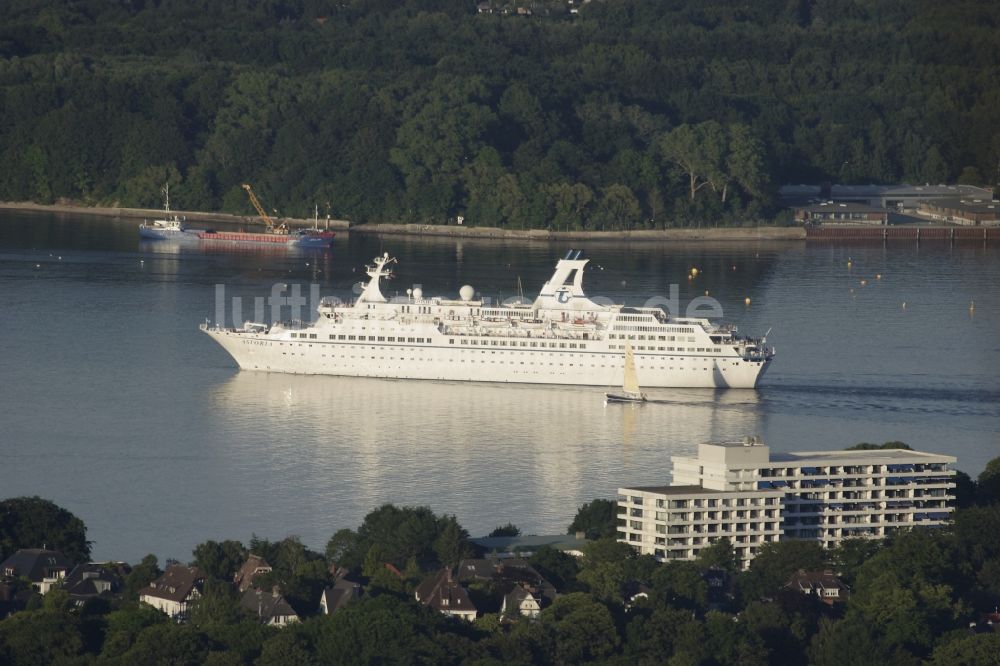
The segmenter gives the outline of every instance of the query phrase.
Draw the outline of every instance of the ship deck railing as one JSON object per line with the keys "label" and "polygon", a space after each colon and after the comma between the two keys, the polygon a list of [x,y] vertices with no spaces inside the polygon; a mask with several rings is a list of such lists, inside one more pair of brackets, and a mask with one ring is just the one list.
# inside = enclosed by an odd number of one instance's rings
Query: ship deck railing
{"label": "ship deck railing", "polygon": [[601,340],[597,331],[572,331],[548,329],[520,329],[513,327],[507,329],[473,330],[459,330],[442,324],[438,329],[442,334],[463,337],[513,338],[518,339],[579,340]]}

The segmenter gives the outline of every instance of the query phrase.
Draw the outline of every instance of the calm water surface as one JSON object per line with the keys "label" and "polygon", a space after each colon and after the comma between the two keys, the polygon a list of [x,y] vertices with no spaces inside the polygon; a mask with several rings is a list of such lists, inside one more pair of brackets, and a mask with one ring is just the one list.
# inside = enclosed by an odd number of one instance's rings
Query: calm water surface
{"label": "calm water surface", "polygon": [[515,296],[519,275],[526,295],[532,298],[569,244],[508,243],[405,238],[339,237],[330,253],[238,251],[138,242],[134,223],[98,218],[0,212],[0,285],[3,305],[0,329],[0,497],[37,494],[65,505],[86,521],[96,557],[136,560],[148,552],[187,560],[194,545],[207,539],[298,536],[318,549],[336,529],[356,526],[379,503],[423,504],[453,514],[476,536],[510,519],[528,533],[562,533],[580,504],[596,496],[613,497],[618,486],[668,481],[671,455],[692,453],[698,442],[760,433],[776,451],[836,449],[861,441],[903,440],[918,448],[958,455],[958,467],[975,475],[1000,449],[1000,247],[970,244],[816,245],[800,243],[622,244],[589,247],[588,293],[636,305],[678,283],[682,305],[708,291],[743,332],[769,333],[778,355],[758,391],[655,391],[668,404],[604,407],[602,389],[459,384],[239,373],[230,358],[196,328],[215,312],[215,284],[250,304],[277,283],[319,284],[322,294],[348,298],[365,262],[385,250],[401,260],[390,293],[420,283],[427,295],[452,295],[466,282],[488,296]]}

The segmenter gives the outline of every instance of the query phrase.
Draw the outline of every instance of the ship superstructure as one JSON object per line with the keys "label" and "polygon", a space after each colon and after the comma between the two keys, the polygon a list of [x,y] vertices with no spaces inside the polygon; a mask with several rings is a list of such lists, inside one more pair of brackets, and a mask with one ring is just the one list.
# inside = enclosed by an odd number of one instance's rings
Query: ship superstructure
{"label": "ship superstructure", "polygon": [[586,296],[582,282],[587,259],[573,249],[558,264],[534,302],[498,306],[476,298],[475,289],[463,285],[457,298],[425,297],[420,289],[409,290],[405,298],[387,299],[381,292],[381,281],[390,278],[395,260],[385,253],[366,268],[369,280],[355,302],[346,305],[327,299],[321,301],[315,322],[245,323],[242,328],[202,325],[203,329],[230,353],[241,369],[304,374],[320,374],[413,379],[610,386],[622,383],[626,344],[631,345],[637,377],[643,387],[754,388],[775,354],[763,338],[740,337],[735,326],[712,324],[708,319],[669,316],[662,309],[598,304]]}

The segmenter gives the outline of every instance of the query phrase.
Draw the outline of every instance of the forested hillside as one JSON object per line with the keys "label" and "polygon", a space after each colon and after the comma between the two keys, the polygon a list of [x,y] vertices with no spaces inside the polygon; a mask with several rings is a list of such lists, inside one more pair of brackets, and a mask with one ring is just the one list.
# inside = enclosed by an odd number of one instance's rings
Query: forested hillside
{"label": "forested hillside", "polygon": [[175,208],[251,213],[240,183],[252,182],[267,206],[287,215],[328,214],[358,222],[442,223],[463,214],[467,224],[560,229],[609,229],[756,223],[776,216],[775,190],[783,182],[997,182],[1000,159],[1000,3],[970,0],[717,0],[710,2],[595,0],[571,15],[565,2],[527,2],[531,15],[478,12],[476,2],[433,0],[5,0],[0,14],[0,200],[72,200],[127,206],[158,206],[160,186],[169,179]]}

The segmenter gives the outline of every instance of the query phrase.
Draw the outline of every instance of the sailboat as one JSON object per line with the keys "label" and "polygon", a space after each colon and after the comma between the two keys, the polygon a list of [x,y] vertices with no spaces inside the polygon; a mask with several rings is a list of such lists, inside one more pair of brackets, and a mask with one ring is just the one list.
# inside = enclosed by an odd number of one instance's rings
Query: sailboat
{"label": "sailboat", "polygon": [[625,354],[623,388],[622,393],[606,393],[606,402],[637,402],[641,403],[647,401],[646,395],[640,391],[636,371],[633,351],[630,343],[626,341],[625,350]]}

